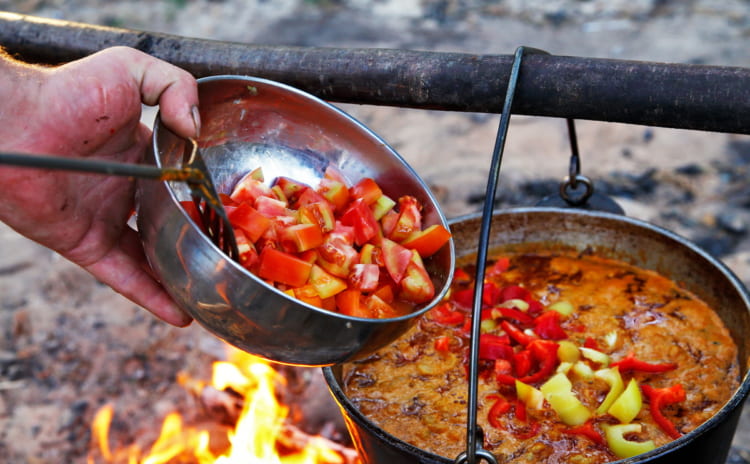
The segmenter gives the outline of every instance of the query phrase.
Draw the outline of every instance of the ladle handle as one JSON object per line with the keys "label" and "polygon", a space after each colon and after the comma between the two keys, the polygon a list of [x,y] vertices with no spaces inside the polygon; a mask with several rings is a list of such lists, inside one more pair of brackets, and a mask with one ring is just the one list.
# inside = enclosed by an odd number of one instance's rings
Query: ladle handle
{"label": "ladle handle", "polygon": [[71,158],[57,156],[12,153],[0,153],[0,165],[10,165],[33,168],[95,173],[107,175],[165,180],[185,180],[203,176],[188,168],[161,168],[156,166],[91,159]]}

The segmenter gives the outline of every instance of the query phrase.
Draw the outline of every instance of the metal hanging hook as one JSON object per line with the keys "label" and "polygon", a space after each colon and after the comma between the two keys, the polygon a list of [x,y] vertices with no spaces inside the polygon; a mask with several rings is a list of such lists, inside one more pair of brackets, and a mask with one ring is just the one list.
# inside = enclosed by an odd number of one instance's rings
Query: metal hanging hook
{"label": "metal hanging hook", "polygon": [[482,293],[487,258],[492,216],[494,211],[494,203],[505,142],[509,125],[513,101],[520,72],[521,63],[525,54],[549,54],[545,51],[521,46],[516,50],[510,75],[496,139],[488,179],[480,233],[476,265],[476,278],[473,299],[470,348],[468,402],[467,407],[467,426],[466,451],[458,456],[455,460],[456,464],[476,464],[478,457],[492,464],[497,464],[497,460],[493,454],[483,448],[483,434],[477,423],[479,352],[479,345],[481,317]]}

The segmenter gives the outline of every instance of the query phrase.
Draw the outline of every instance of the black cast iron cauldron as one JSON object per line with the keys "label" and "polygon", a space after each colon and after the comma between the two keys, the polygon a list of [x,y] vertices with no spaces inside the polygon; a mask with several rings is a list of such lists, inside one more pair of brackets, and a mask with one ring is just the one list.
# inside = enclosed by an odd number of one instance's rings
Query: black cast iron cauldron
{"label": "black cast iron cauldron", "polygon": [[[615,462],[619,464],[652,463],[667,464],[699,463],[704,464],[723,464],[726,460],[742,409],[742,405],[750,389],[748,370],[750,349],[750,301],[747,291],[739,279],[724,265],[685,239],[667,230],[627,217],[605,213],[555,208],[521,208],[494,213],[489,256],[501,250],[538,244],[546,249],[553,247],[578,250],[590,248],[600,255],[622,260],[643,268],[654,270],[682,284],[713,307],[726,325],[738,347],[742,384],[727,403],[710,419],[696,429],[678,439],[651,452]],[[333,395],[342,410],[350,435],[365,464],[448,464],[455,461],[455,457],[443,457],[421,450],[386,433],[363,416],[344,394],[340,383],[341,365],[324,368],[324,376]],[[475,254],[481,225],[481,214],[456,219],[450,223],[458,259]]]}

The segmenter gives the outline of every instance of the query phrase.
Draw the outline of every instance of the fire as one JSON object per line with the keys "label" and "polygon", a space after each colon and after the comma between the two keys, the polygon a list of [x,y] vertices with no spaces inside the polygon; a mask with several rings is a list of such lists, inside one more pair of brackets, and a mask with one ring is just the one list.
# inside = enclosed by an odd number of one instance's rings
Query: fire
{"label": "fire", "polygon": [[90,456],[87,463],[103,462],[109,464],[241,464],[252,463],[294,464],[347,464],[347,457],[333,443],[323,437],[305,436],[303,446],[290,451],[289,440],[289,431],[285,424],[289,409],[277,400],[275,393],[277,384],[285,382],[284,378],[264,360],[236,350],[231,350],[228,361],[214,362],[210,385],[184,376],[178,379],[181,385],[198,393],[208,387],[220,392],[230,389],[241,396],[242,409],[233,430],[229,430],[225,439],[229,446],[220,452],[212,451],[211,434],[208,430],[185,425],[179,413],[173,412],[164,419],[158,439],[153,443],[148,451],[142,451],[136,445],[114,450],[110,449],[108,436],[114,413],[112,406],[106,405],[98,411],[92,423],[92,435],[98,449],[98,461]]}

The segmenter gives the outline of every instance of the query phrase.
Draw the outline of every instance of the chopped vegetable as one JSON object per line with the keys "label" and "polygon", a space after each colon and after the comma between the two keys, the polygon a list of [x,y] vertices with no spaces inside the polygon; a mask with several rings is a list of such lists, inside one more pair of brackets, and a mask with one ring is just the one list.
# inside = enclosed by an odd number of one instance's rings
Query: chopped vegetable
{"label": "chopped vegetable", "polygon": [[613,367],[618,366],[621,372],[638,371],[650,373],[660,373],[678,368],[676,363],[661,363],[657,364],[645,362],[636,358],[634,354],[631,351],[626,357],[619,361],[612,363]]}
{"label": "chopped vegetable", "polygon": [[655,449],[655,443],[651,440],[641,442],[628,440],[625,437],[626,434],[639,433],[643,430],[641,424],[632,423],[630,424],[608,425],[602,425],[604,430],[607,443],[609,447],[616,456],[623,459],[638,455]]}
{"label": "chopped vegetable", "polygon": [[630,423],[638,414],[642,407],[642,400],[641,391],[635,379],[630,379],[628,385],[620,395],[607,410],[608,413],[618,419],[622,423]]}
{"label": "chopped vegetable", "polygon": [[681,384],[677,384],[671,387],[663,388],[655,388],[645,384],[641,388],[648,401],[651,414],[655,421],[659,426],[670,438],[675,439],[679,438],[681,434],[676,428],[663,414],[662,408],[669,405],[686,400],[686,393]]}

